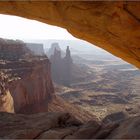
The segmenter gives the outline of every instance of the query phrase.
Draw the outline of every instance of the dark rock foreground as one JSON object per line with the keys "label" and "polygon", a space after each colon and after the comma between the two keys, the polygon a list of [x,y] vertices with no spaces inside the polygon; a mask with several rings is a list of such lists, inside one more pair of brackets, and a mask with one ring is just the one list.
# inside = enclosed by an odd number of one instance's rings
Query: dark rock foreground
{"label": "dark rock foreground", "polygon": [[135,117],[127,119],[118,123],[115,123],[105,124],[95,121],[90,121],[85,124],[82,123],[78,120],[74,118],[71,114],[67,113],[59,113],[61,112],[53,113],[41,113],[32,115],[28,115],[14,114],[1,112],[0,115],[0,138],[3,139],[117,139],[139,139],[140,137],[140,116]]}

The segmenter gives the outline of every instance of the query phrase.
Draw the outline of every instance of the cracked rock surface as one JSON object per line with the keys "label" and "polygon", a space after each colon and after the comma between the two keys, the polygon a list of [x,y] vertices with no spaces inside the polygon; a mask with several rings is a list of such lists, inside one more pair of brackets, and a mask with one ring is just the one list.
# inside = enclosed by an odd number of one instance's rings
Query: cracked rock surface
{"label": "cracked rock surface", "polygon": [[42,113],[31,115],[14,114],[1,112],[0,115],[0,138],[3,139],[107,139],[105,138],[110,139],[108,138],[115,139],[115,138],[122,139],[128,139],[126,138],[136,139],[140,138],[140,133],[139,135],[140,127],[140,116],[135,117],[124,120],[118,123],[114,123],[106,124],[93,120],[83,124],[69,113],[63,113],[59,112],[53,113]]}

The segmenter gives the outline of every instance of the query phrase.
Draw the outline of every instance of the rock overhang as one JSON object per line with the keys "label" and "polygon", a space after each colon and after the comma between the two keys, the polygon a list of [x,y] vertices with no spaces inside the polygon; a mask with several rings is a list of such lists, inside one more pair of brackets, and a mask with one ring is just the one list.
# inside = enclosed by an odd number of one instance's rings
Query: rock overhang
{"label": "rock overhang", "polygon": [[116,56],[121,58],[126,61],[134,65],[140,69],[140,43],[139,45],[140,37],[140,2],[120,1],[111,2],[111,1],[106,2],[104,1],[76,1],[78,2],[70,1],[33,1],[27,0],[29,1],[4,1],[0,2],[0,14],[14,15],[36,20],[49,24],[59,26],[67,29],[69,33],[70,33],[76,37],[87,41],[102,48]]}

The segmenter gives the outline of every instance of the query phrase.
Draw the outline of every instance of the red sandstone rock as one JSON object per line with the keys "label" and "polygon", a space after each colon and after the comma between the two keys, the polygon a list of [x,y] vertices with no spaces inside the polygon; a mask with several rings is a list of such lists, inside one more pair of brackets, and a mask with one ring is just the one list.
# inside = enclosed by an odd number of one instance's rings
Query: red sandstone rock
{"label": "red sandstone rock", "polygon": [[[53,85],[51,79],[50,69],[50,65],[49,60],[45,58],[44,60],[41,60],[29,62],[33,65],[31,67],[27,67],[25,66],[23,70],[23,74],[21,79],[11,83],[10,89],[13,97],[15,106],[15,110],[16,112],[25,113],[31,113],[42,112],[47,111],[48,102],[51,101],[54,91]],[[30,69],[30,71],[26,71],[29,69]]]}
{"label": "red sandstone rock", "polygon": [[8,88],[6,87],[7,85],[6,84],[8,80],[8,76],[1,72],[0,73],[0,112],[5,112],[14,113],[14,106],[13,99]]}
{"label": "red sandstone rock", "polygon": [[26,46],[24,42],[11,40],[1,39],[0,40],[0,66],[1,70],[0,71],[4,71],[8,76],[9,81],[7,81],[10,92],[7,92],[1,99],[6,102],[4,103],[3,104],[3,108],[1,108],[1,111],[7,110],[9,113],[10,106],[11,104],[11,109],[13,104],[12,98],[13,96],[15,112],[18,113],[27,113],[46,112],[48,109],[48,104],[51,100],[53,96],[54,90],[51,78],[50,65],[49,59],[45,56],[37,56],[33,55],[29,49]]}
{"label": "red sandstone rock", "polygon": [[2,95],[0,95],[0,112],[5,112],[14,113],[14,104],[13,99],[9,91],[10,90],[6,90],[4,94]]}

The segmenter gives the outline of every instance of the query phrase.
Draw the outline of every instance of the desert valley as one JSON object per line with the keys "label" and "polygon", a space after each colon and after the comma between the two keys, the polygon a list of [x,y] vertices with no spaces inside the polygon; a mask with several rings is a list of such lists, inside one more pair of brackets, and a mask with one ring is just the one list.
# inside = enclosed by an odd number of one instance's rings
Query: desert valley
{"label": "desert valley", "polygon": [[[139,70],[135,67],[112,55],[104,51],[97,48],[97,50],[93,45],[91,49],[85,53],[81,45],[81,49],[78,48],[76,52],[76,47],[71,47],[74,56],[71,52],[71,58],[73,61],[71,68],[71,82],[69,86],[65,86],[65,84],[58,84],[61,82],[57,80],[54,84],[56,88],[56,93],[63,98],[74,105],[78,106],[92,114],[96,116],[101,120],[108,115],[117,113],[122,115],[122,117],[133,116],[140,114],[139,109],[140,105],[139,102],[140,96],[139,92],[140,92],[139,86],[140,78],[140,74]],[[57,43],[56,47],[60,51],[60,47]],[[64,51],[61,50],[61,54],[64,55]],[[78,41],[75,41],[75,44],[78,44]],[[58,73],[59,69],[56,67]],[[79,41],[79,44],[83,41]],[[91,45],[87,43],[86,45]],[[54,76],[54,81],[56,78]],[[67,40],[67,44],[69,44],[68,42]],[[53,51],[48,50],[51,52]]]}
{"label": "desert valley", "polygon": [[0,2],[0,85],[0,139],[140,139],[140,95],[140,69],[139,28],[139,14],[140,6],[139,2],[117,1],[113,2],[109,1],[102,1],[98,2],[94,1],[40,1],[30,1],[4,1]]}

